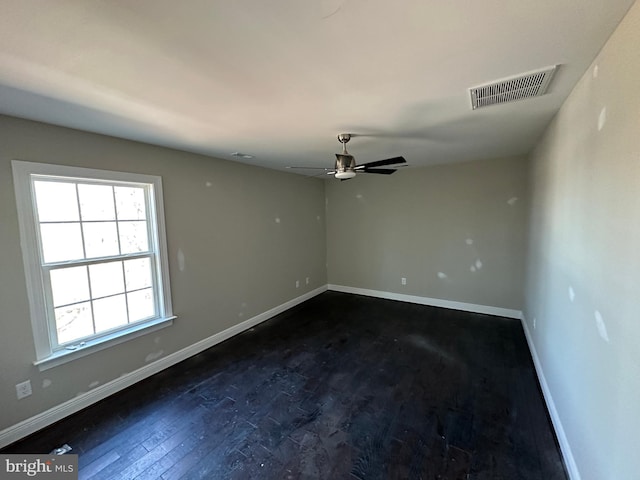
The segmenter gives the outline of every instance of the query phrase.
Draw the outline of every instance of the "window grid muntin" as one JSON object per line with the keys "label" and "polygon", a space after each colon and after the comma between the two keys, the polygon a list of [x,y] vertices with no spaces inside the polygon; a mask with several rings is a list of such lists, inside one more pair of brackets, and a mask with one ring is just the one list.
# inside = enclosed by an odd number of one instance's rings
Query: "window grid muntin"
{"label": "window grid muntin", "polygon": [[[130,326],[158,318],[163,310],[161,291],[161,277],[159,271],[160,265],[158,253],[159,249],[154,198],[153,184],[133,182],[35,174],[30,174],[30,179],[35,226],[46,304],[47,319],[51,349],[54,352],[85,341],[111,335],[121,330],[127,330]],[[89,304],[92,323],[93,334],[62,343],[58,343],[58,337],[55,310],[64,306],[54,306],[50,274],[51,270],[69,267],[122,261],[123,278],[127,279],[124,270],[124,261],[136,258],[149,258],[152,285],[148,287],[127,291],[125,281],[124,292],[97,298],[93,297],[90,275],[88,267],[86,271],[90,298],[70,305]],[[138,222],[145,222],[147,237],[147,251],[98,257],[87,258],[83,224],[88,223],[98,223],[115,222],[119,253],[122,251],[119,229],[119,221]],[[79,221],[50,221],[40,222],[37,205],[37,196],[34,184],[36,181],[74,183]],[[78,223],[80,227],[84,258],[52,262],[44,262],[44,253],[40,225],[52,223]],[[79,184],[107,185],[111,187],[112,199],[114,203],[115,220],[83,220],[78,189]],[[116,295],[124,295],[126,311],[126,323],[117,327],[96,333],[96,324],[94,308],[94,301]],[[119,219],[115,193],[115,186],[143,189],[144,195],[144,218]],[[131,322],[127,294],[151,288],[154,315]]]}
{"label": "window grid muntin", "polygon": [[[78,219],[80,228],[82,245],[83,249],[83,258],[87,258],[86,245],[85,238],[84,225],[82,221],[82,213],[80,210],[80,201],[78,187],[78,183],[74,182],[75,191],[76,197],[76,204],[78,211]],[[39,227],[43,224],[41,223],[38,217],[38,225]],[[44,256],[40,257],[44,260]],[[93,317],[93,311],[92,313],[92,319]],[[95,324],[94,326],[94,332],[95,330]],[[44,248],[43,246],[40,248]],[[91,295],[91,289],[90,292]]]}
{"label": "window grid muntin", "polygon": [[[107,295],[97,297],[93,297],[83,300],[76,302],[51,306],[55,309],[60,308],[64,308],[79,304],[116,296],[126,294],[137,292],[150,289],[153,290],[153,285],[148,287],[143,287]],[[136,321],[132,323],[138,323]]]}

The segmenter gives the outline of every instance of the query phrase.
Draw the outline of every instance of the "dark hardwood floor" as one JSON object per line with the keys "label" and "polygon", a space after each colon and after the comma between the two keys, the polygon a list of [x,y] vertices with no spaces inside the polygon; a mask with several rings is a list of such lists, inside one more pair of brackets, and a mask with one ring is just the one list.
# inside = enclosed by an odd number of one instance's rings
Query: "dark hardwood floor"
{"label": "dark hardwood floor", "polygon": [[550,480],[567,478],[520,323],[515,320],[331,292],[327,292],[287,312],[129,388],[5,449],[3,453],[46,453],[67,442],[79,456],[80,478],[110,479],[250,479],[539,479]]}

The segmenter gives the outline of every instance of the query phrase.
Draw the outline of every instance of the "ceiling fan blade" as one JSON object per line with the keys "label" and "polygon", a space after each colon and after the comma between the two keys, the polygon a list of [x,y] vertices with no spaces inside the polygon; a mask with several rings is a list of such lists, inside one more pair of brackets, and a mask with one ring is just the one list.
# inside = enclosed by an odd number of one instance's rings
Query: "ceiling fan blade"
{"label": "ceiling fan blade", "polygon": [[399,164],[406,163],[406,160],[401,156],[395,157],[387,159],[376,161],[371,162],[359,165],[359,166],[355,168],[368,168],[381,166]]}
{"label": "ceiling fan blade", "polygon": [[388,175],[392,174],[396,172],[396,169],[378,169],[380,168],[368,169],[369,168],[362,170],[358,171],[362,173],[366,173],[383,174]]}

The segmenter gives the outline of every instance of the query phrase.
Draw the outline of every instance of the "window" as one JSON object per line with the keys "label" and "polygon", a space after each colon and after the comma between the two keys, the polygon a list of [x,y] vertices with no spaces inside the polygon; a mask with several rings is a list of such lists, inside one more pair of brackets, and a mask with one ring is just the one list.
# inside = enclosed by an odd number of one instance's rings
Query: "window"
{"label": "window", "polygon": [[17,161],[12,162],[25,267],[38,364],[51,362],[85,350],[92,351],[166,325],[172,318],[169,289],[160,177]]}

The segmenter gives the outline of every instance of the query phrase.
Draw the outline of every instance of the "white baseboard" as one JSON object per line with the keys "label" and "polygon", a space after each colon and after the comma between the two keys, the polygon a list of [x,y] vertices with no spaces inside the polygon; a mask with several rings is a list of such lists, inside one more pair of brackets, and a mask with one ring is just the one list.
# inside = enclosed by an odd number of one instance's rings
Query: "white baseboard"
{"label": "white baseboard", "polygon": [[329,284],[328,289],[334,291],[368,296],[386,299],[396,300],[405,302],[471,312],[511,318],[517,319],[521,318],[522,312],[518,310],[459,302],[447,300],[425,297],[394,293],[339,285]]}
{"label": "white baseboard", "polygon": [[219,343],[283,312],[305,301],[326,291],[328,287],[325,285],[293,299],[189,346],[102,385],[88,392],[78,396],[8,428],[0,431],[0,448],[8,445],[56,422],[140,381],[188,358],[197,354]]}
{"label": "white baseboard", "polygon": [[565,432],[553,399],[552,395],[545,377],[543,369],[528,327],[524,314],[521,314],[521,320],[525,335],[532,357],[537,375],[543,394],[560,447],[569,476],[571,480],[582,480]]}

